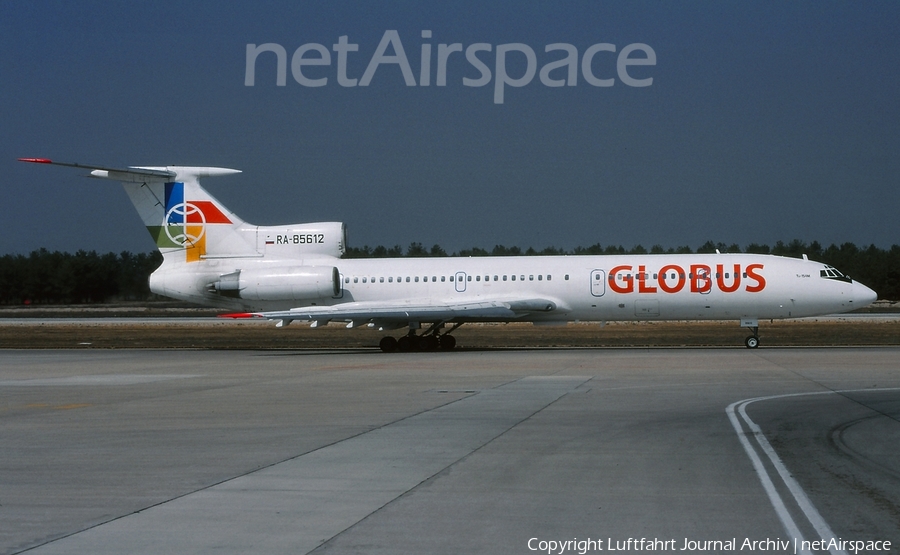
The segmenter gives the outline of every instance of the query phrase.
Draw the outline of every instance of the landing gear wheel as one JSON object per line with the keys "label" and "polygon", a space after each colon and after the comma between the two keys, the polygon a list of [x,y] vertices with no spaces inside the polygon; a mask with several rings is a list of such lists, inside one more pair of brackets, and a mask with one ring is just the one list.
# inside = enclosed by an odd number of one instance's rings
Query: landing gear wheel
{"label": "landing gear wheel", "polygon": [[402,352],[409,352],[413,350],[417,347],[418,341],[418,337],[412,336],[407,335],[399,338],[397,342],[398,349]]}
{"label": "landing gear wheel", "polygon": [[451,335],[441,335],[440,338],[440,348],[443,350],[451,350],[455,348],[456,342],[455,338]]}
{"label": "landing gear wheel", "polygon": [[746,338],[745,343],[746,347],[751,349],[756,348],[759,346],[759,340],[758,336],[754,335],[753,335]]}
{"label": "landing gear wheel", "polygon": [[420,350],[425,351],[431,351],[435,350],[440,346],[438,336],[430,335],[420,337],[419,346]]}
{"label": "landing gear wheel", "polygon": [[395,338],[390,336],[387,336],[382,338],[379,344],[380,349],[385,353],[390,352],[395,352],[398,348],[398,342]]}

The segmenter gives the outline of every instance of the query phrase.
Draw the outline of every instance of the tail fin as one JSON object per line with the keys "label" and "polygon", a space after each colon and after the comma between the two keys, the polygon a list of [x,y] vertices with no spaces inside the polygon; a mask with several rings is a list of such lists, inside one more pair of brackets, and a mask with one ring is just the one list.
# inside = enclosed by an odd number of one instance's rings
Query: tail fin
{"label": "tail fin", "polygon": [[143,177],[136,180],[123,181],[122,176],[100,170],[91,171],[93,176],[120,180],[160,251],[168,258],[184,252],[184,262],[195,262],[205,258],[260,256],[257,247],[257,228],[246,223],[225,207],[199,185],[199,178],[233,174],[240,171],[223,168],[170,166],[162,167],[133,168],[139,170],[164,171],[175,173],[166,179],[147,179]]}
{"label": "tail fin", "polygon": [[54,162],[46,159],[22,158],[25,162],[51,164],[89,169],[91,176],[120,181],[166,261],[195,262],[205,258],[220,258],[262,256],[257,242],[257,227],[246,223],[225,207],[200,186],[200,178],[235,174],[241,171],[227,168],[178,166],[111,168],[100,166]]}

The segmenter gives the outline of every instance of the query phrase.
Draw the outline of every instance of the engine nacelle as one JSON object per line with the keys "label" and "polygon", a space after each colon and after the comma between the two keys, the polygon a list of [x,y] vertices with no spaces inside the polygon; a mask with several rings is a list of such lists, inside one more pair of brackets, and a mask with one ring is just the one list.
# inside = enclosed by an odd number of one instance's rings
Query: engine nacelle
{"label": "engine nacelle", "polygon": [[317,255],[324,255],[339,258],[344,254],[346,245],[346,228],[342,222],[319,222],[315,223],[296,224],[280,226],[259,226],[257,231],[260,251],[264,253],[267,258],[302,259]]}
{"label": "engine nacelle", "polygon": [[262,301],[303,300],[328,298],[338,296],[341,290],[340,273],[336,267],[326,266],[290,266],[282,267],[241,270],[220,276],[218,280],[210,284],[210,290],[225,296],[242,299]]}

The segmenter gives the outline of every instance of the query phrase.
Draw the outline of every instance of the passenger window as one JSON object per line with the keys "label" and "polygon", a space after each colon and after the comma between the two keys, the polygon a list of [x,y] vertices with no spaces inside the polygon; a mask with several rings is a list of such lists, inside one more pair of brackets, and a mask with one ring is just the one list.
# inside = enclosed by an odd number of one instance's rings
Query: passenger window
{"label": "passenger window", "polygon": [[449,278],[450,283],[451,282],[454,282],[454,278],[456,277],[451,275]]}
{"label": "passenger window", "polygon": [[498,277],[496,274],[493,279],[493,281],[496,281],[494,282],[498,281]]}
{"label": "passenger window", "polygon": [[569,280],[569,276],[567,273],[564,277],[564,280]]}
{"label": "passenger window", "polygon": [[380,283],[384,283],[384,279],[383,277],[379,277],[379,281]]}
{"label": "passenger window", "polygon": [[512,275],[511,278],[512,281],[516,281],[516,275]]}
{"label": "passenger window", "polygon": [[345,283],[350,283],[350,278],[348,277],[345,278]]}
{"label": "passenger window", "polygon": [[353,280],[354,283],[358,283],[358,277],[354,277]]}
{"label": "passenger window", "polygon": [[436,276],[432,276],[432,282],[436,282],[437,281],[437,277]]}
{"label": "passenger window", "polygon": [[552,275],[549,275],[548,273],[547,277],[547,281],[550,281],[552,279]]}
{"label": "passenger window", "polygon": [[476,281],[480,281],[481,280],[481,276],[479,275],[480,276],[476,276]]}
{"label": "passenger window", "polygon": [[467,279],[468,282],[471,282],[472,280],[472,276],[470,275],[468,275],[466,279]]}
{"label": "passenger window", "polygon": [[542,281],[543,279],[543,275],[538,275],[538,281]]}
{"label": "passenger window", "polygon": [[524,275],[520,275],[520,281],[524,281],[525,280],[525,276]]}
{"label": "passenger window", "polygon": [[446,280],[446,276],[441,276],[441,282],[445,282]]}
{"label": "passenger window", "polygon": [[408,275],[405,279],[405,280],[408,284],[410,282],[410,278]]}
{"label": "passenger window", "polygon": [[393,283],[393,277],[389,277],[388,280],[389,283]]}
{"label": "passenger window", "polygon": [[503,275],[502,278],[503,281],[507,281],[507,275]]}

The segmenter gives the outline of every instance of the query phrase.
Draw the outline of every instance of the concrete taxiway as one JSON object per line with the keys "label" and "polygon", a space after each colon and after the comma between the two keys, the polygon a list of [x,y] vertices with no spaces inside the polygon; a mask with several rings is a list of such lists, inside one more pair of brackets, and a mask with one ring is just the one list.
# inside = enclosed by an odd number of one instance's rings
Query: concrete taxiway
{"label": "concrete taxiway", "polygon": [[680,551],[687,540],[699,550],[729,551],[727,542],[787,541],[769,550],[786,553],[820,538],[892,543],[885,552],[897,552],[900,538],[900,348],[796,349],[603,349],[454,352],[386,355],[369,351],[0,351],[0,553],[68,554],[95,553],[533,553],[550,550],[552,541],[601,541],[581,547],[635,552],[636,540],[659,540],[657,551]]}

